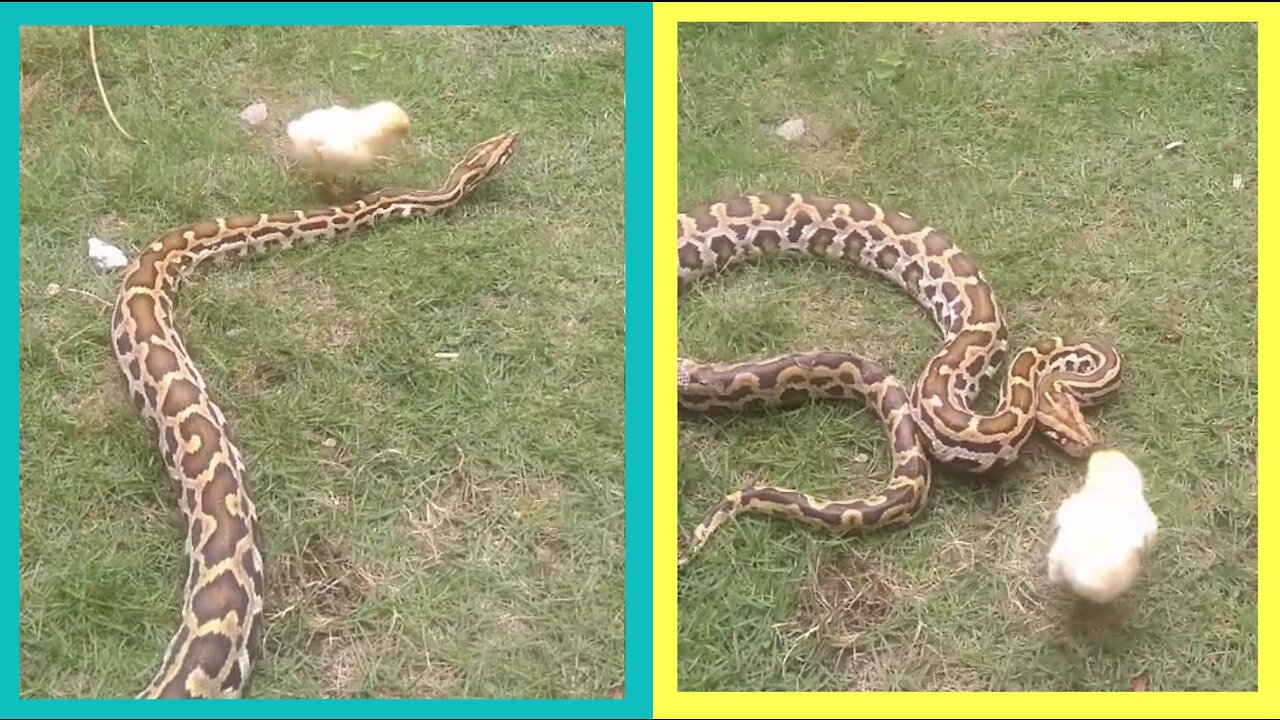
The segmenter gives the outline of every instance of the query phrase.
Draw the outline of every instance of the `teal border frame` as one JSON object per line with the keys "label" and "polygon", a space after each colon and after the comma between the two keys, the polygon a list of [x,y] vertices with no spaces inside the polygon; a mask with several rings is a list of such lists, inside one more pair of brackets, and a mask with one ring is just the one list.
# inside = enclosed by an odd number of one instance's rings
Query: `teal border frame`
{"label": "teal border frame", "polygon": [[[351,24],[354,18],[385,18],[383,24],[464,25],[608,25],[625,27],[626,249],[626,461],[626,494],[625,689],[621,699],[515,699],[331,700],[245,699],[233,713],[247,717],[284,718],[377,717],[398,718],[454,717],[463,718],[652,718],[652,237],[652,7],[650,3],[448,3],[337,3],[328,13],[311,4],[306,15],[313,24]],[[148,12],[140,2],[7,3],[10,41],[4,45],[4,55],[11,68],[18,62],[18,29],[20,25],[220,24],[295,25],[299,14],[286,3],[216,3],[166,4]],[[171,705],[172,701],[19,699],[19,521],[19,492],[16,471],[7,492],[11,518],[3,535],[13,558],[11,582],[4,604],[14,623],[5,635],[12,652],[4,666],[11,690],[3,708],[7,717],[170,717],[217,718],[229,711],[205,704]],[[18,380],[16,363],[8,384],[8,408],[2,424],[13,466],[18,468]],[[2,272],[13,293],[10,297],[11,318],[19,315],[17,237]],[[9,200],[11,227],[17,233],[19,174],[15,163],[10,176],[15,185]],[[10,93],[11,138],[18,136],[18,92]],[[16,322],[8,337],[11,361],[17,363],[18,335]]]}

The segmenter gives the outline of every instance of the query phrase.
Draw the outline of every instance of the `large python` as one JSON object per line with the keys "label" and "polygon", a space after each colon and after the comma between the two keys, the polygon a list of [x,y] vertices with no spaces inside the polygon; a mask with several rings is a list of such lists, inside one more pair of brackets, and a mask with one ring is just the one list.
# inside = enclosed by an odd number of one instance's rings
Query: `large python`
{"label": "large python", "polygon": [[1085,457],[1098,443],[1080,409],[1098,403],[1118,387],[1123,362],[1116,349],[1098,339],[1049,337],[1014,354],[995,411],[985,415],[972,407],[983,383],[993,377],[1009,351],[1008,331],[993,289],[978,266],[943,233],[909,216],[862,200],[793,194],[785,195],[745,195],[694,208],[678,215],[679,297],[701,280],[749,262],[777,258],[837,260],[882,276],[904,290],[930,314],[942,335],[942,345],[910,389],[872,357],[850,352],[811,352],[729,363],[706,363],[679,357],[678,404],[683,411],[738,410],[751,406],[790,406],[812,398],[861,399],[870,405],[889,436],[894,461],[892,477],[877,496],[834,500],[767,484],[753,485],[726,495],[681,542],[680,566],[687,563],[717,529],[736,516],[751,513],[786,518],[838,534],[908,524],[926,507],[934,464],[976,475],[1010,465],[1037,428],[1071,457]]}
{"label": "large python", "polygon": [[344,236],[385,220],[435,215],[453,207],[478,185],[504,167],[515,148],[516,133],[506,133],[476,144],[454,167],[439,190],[385,189],[343,206],[214,219],[172,230],[155,240],[127,266],[110,322],[113,348],[136,407],[155,438],[168,474],[180,489],[180,503],[188,528],[184,551],[189,564],[183,599],[181,624],[169,642],[159,668],[139,698],[241,698],[260,651],[264,588],[260,530],[244,464],[219,406],[214,402],[174,323],[174,296],[183,280],[206,259],[227,260]]}

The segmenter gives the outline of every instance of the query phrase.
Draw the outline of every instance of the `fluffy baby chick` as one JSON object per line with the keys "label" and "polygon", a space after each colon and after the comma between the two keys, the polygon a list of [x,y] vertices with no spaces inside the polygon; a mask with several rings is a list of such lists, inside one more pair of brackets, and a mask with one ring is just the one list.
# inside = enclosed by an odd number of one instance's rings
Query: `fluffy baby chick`
{"label": "fluffy baby chick", "polygon": [[409,117],[398,105],[389,101],[379,101],[355,110],[336,105],[311,111],[290,122],[287,129],[294,157],[313,171],[332,197],[338,195],[337,180],[339,176],[353,174],[368,167],[377,159],[385,159],[381,153],[408,136],[410,127]]}
{"label": "fluffy baby chick", "polygon": [[1141,472],[1131,460],[1118,451],[1105,450],[1094,453],[1089,460],[1087,477],[1082,488],[1062,503],[1056,514],[1057,536],[1048,554],[1049,581],[1056,586],[1065,583],[1079,596],[1099,605],[1113,601],[1129,589],[1139,575],[1142,558],[1156,538],[1158,521],[1145,500]]}

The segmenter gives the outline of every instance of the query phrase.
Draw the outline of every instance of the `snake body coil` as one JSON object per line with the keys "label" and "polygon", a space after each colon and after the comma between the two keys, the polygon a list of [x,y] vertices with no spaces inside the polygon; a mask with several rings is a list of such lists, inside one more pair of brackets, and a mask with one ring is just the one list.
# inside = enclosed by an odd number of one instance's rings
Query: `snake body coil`
{"label": "snake body coil", "polygon": [[174,323],[173,298],[184,278],[206,259],[229,259],[346,235],[384,220],[434,215],[453,207],[482,181],[502,168],[515,148],[516,135],[510,132],[477,144],[454,166],[446,182],[435,192],[395,189],[376,192],[345,206],[209,220],[171,231],[152,243],[127,267],[110,322],[113,348],[137,409],[155,438],[169,476],[180,489],[180,505],[189,526],[184,549],[189,562],[180,625],[167,647],[157,673],[139,698],[241,697],[262,638],[263,569],[258,522],[241,454],[229,435],[224,415],[211,396]]}
{"label": "snake body coil", "polygon": [[788,195],[746,195],[695,208],[678,215],[679,296],[699,281],[746,262],[778,257],[844,262],[888,279],[911,296],[928,312],[941,332],[943,344],[910,389],[871,358],[848,352],[796,353],[761,361],[710,364],[679,358],[678,402],[683,410],[739,409],[756,404],[787,406],[811,398],[862,399],[875,411],[889,436],[894,462],[892,477],[880,494],[865,499],[825,500],[791,489],[758,484],[729,494],[695,527],[678,563],[685,564],[720,526],[739,514],[754,513],[784,517],[837,533],[906,524],[916,517],[927,502],[933,463],[973,474],[1009,466],[1037,428],[1072,457],[1086,456],[1097,443],[1080,409],[1095,404],[1118,387],[1123,361],[1115,349],[1095,339],[1045,338],[1014,355],[996,409],[988,416],[971,408],[983,382],[993,377],[1008,353],[1008,330],[992,288],[976,264],[944,234],[908,216],[859,200],[792,194]]}

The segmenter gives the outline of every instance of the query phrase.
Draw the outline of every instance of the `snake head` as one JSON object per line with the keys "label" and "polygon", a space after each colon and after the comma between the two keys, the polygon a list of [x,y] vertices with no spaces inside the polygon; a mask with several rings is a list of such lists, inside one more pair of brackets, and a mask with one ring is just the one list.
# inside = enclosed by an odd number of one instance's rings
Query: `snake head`
{"label": "snake head", "polygon": [[1036,418],[1040,431],[1071,457],[1080,458],[1087,457],[1097,445],[1097,441],[1092,430],[1085,420],[1078,400],[1066,391],[1061,382],[1056,380],[1046,383],[1042,388],[1036,412]]}
{"label": "snake head", "polygon": [[517,143],[518,133],[513,131],[490,138],[473,146],[452,170],[447,185],[451,189],[461,188],[463,192],[469,191],[484,180],[500,171],[505,165],[514,151]]}

